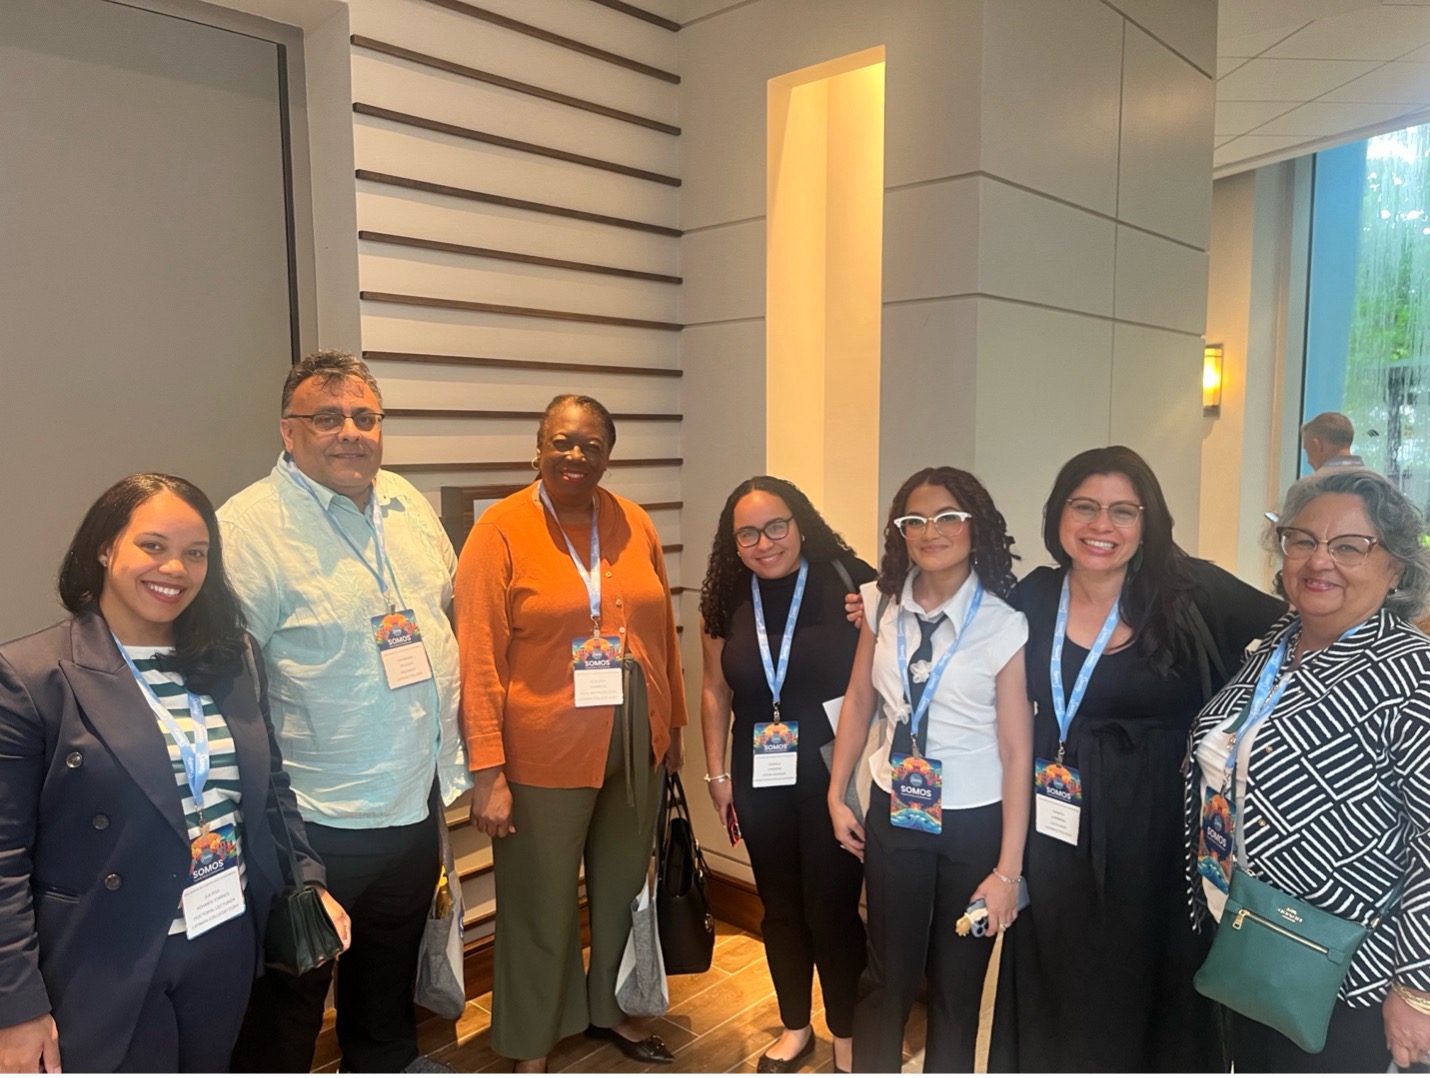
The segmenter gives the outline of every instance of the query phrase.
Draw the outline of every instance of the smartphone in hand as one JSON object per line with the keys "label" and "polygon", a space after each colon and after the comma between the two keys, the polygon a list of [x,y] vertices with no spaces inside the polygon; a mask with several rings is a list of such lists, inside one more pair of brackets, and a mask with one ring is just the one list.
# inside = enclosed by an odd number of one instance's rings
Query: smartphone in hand
{"label": "smartphone in hand", "polygon": [[735,810],[733,805],[731,805],[728,812],[727,831],[732,848],[738,846],[742,838],[742,834]]}

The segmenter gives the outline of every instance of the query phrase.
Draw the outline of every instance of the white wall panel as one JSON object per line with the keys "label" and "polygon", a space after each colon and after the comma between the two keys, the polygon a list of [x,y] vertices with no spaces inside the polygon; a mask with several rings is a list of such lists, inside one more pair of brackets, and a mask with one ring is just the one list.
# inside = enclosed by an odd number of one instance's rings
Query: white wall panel
{"label": "white wall panel", "polygon": [[[352,11],[352,32],[441,57],[507,77],[669,123],[677,122],[676,87],[669,83],[418,0],[349,0]],[[524,8],[537,14],[550,0],[521,0]],[[536,19],[534,14],[520,20],[530,23]]]}
{"label": "white wall panel", "polygon": [[681,240],[681,274],[683,278],[681,315],[684,322],[690,324],[741,318],[764,318],[766,306],[766,219],[759,219],[687,233]]}
{"label": "white wall panel", "polygon": [[568,362],[583,362],[675,368],[675,336],[673,332],[406,306],[366,301],[362,305],[363,344],[367,349]]}
{"label": "white wall panel", "polygon": [[[670,378],[636,378],[612,374],[588,374],[564,371],[482,370],[480,383],[460,379],[463,368],[395,361],[374,360],[369,363],[388,397],[401,400],[402,407],[441,409],[452,408],[510,410],[540,410],[558,393],[575,392],[598,397],[612,412],[678,414],[680,410],[680,379]],[[535,422],[526,423],[535,432]]]}
{"label": "white wall panel", "polygon": [[1128,445],[1143,455],[1156,473],[1176,523],[1175,538],[1186,550],[1196,553],[1199,531],[1201,411],[1200,402],[1202,343],[1198,339],[1161,330],[1119,324],[1115,331],[1111,402],[1110,441]]}
{"label": "white wall panel", "polygon": [[1116,210],[1117,198],[1118,123],[1122,97],[1121,64],[1124,19],[1098,0],[1002,0],[986,5],[983,58],[982,167],[996,175],[1110,215]]}
{"label": "white wall panel", "polygon": [[1207,253],[1119,224],[1117,238],[1116,315],[1118,319],[1200,334],[1206,326]]}
{"label": "white wall panel", "polygon": [[[979,204],[980,183],[975,176],[886,191],[883,245],[883,300],[887,302],[948,296],[970,293],[978,290]],[[929,227],[935,220],[939,227]]]}
{"label": "white wall panel", "polygon": [[676,33],[588,0],[543,0],[538,4],[528,0],[477,0],[477,6],[540,28],[666,71],[674,72],[677,61]]}
{"label": "white wall panel", "polygon": [[679,189],[668,185],[477,142],[455,136],[415,128],[368,116],[355,115],[354,135],[356,167],[417,179],[665,226],[673,226],[677,220]]}
{"label": "white wall panel", "polygon": [[[980,303],[978,335],[977,432],[977,471],[1005,517],[1023,560],[1019,573],[1048,561],[1040,540],[1042,507],[1059,466],[1073,455],[1092,446],[1108,444],[1110,395],[1114,393],[1112,378],[1113,324],[1107,320],[1027,307],[1017,304],[983,299]],[[1128,398],[1128,408],[1142,407],[1142,398]]]}
{"label": "white wall panel", "polygon": [[1115,223],[1108,219],[992,179],[980,180],[981,231],[977,264],[981,292],[1101,315],[1112,314]]}
{"label": "white wall panel", "polygon": [[[879,399],[879,513],[882,517],[899,485],[917,469],[938,463],[970,469],[975,463],[977,411],[978,300],[964,297],[884,306]],[[850,416],[850,423],[870,423],[871,416]],[[860,551],[867,560],[876,564],[877,551]]]}
{"label": "white wall panel", "polygon": [[355,47],[352,60],[354,84],[364,102],[505,137],[671,176],[678,168],[677,138],[670,134],[434,69]]}
{"label": "white wall panel", "polygon": [[365,241],[360,245],[360,279],[364,290],[413,294],[673,323],[678,315],[677,290],[673,284],[631,280],[588,272],[508,262]]}
{"label": "white wall panel", "polygon": [[364,229],[514,252],[673,275],[679,275],[678,249],[668,236],[407,189],[374,182],[360,181],[357,188],[358,212]]}
{"label": "white wall panel", "polygon": [[1134,22],[1209,75],[1215,73],[1217,56],[1217,0],[1107,0]]}
{"label": "white wall panel", "polygon": [[1127,26],[1117,213],[1118,218],[1205,250],[1209,241],[1211,194],[1211,164],[1208,148],[1212,145],[1215,111],[1215,83],[1210,77],[1133,26]]}

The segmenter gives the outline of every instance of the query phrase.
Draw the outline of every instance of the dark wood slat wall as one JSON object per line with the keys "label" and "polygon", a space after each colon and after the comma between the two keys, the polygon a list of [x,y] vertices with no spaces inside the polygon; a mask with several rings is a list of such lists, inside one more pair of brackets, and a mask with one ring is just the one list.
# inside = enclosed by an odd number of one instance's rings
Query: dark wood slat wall
{"label": "dark wood slat wall", "polygon": [[[470,531],[474,501],[499,498],[530,483],[533,433],[547,400],[562,392],[592,393],[613,411],[622,435],[605,484],[653,513],[671,571],[678,615],[690,585],[682,574],[679,316],[678,123],[674,4],[669,0],[521,0],[350,0],[354,148],[363,354],[384,387],[388,468],[406,477],[439,507],[456,544]],[[466,941],[473,956],[489,953],[494,895],[488,841],[468,826],[461,802],[448,811],[470,916]]]}

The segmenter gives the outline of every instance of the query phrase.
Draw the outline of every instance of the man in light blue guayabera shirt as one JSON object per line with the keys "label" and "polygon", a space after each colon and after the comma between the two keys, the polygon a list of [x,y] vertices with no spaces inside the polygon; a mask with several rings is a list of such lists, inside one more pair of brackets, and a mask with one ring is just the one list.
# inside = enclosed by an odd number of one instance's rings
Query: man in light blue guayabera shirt
{"label": "man in light blue guayabera shirt", "polygon": [[[440,801],[450,802],[470,784],[457,723],[458,651],[448,616],[457,559],[429,501],[406,480],[382,469],[382,402],[377,383],[364,363],[345,353],[325,350],[294,365],[283,387],[280,429],[285,450],[270,474],[229,500],[219,512],[229,578],[264,654],[273,723],[311,843],[328,867],[328,887],[352,917],[353,939],[336,986],[337,1033],[345,1070],[381,1072],[446,1070],[418,1054],[412,991],[421,937],[438,876]],[[330,963],[299,978],[271,969],[256,982],[233,1061],[235,1071],[302,1072],[309,1070],[333,967]]]}

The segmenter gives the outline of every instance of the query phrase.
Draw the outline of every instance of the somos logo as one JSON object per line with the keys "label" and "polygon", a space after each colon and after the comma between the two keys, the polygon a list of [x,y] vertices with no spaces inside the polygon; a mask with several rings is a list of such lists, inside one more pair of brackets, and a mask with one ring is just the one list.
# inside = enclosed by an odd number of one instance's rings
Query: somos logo
{"label": "somos logo", "polygon": [[1068,768],[1056,763],[1047,763],[1035,773],[1035,786],[1040,793],[1070,804],[1080,801],[1082,796],[1080,778]]}
{"label": "somos logo", "polygon": [[380,648],[385,650],[410,644],[417,639],[418,629],[416,623],[399,612],[387,614],[375,627],[374,634]]}

